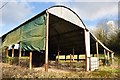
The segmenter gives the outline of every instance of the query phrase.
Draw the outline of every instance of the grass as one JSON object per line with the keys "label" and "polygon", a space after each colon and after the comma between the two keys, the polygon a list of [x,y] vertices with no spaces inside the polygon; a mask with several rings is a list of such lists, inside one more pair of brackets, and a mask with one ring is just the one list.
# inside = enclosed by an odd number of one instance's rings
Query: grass
{"label": "grass", "polygon": [[[113,66],[100,66],[99,69],[92,72],[78,71],[79,72],[75,71],[71,71],[63,70],[58,69],[50,68],[48,72],[46,72],[44,71],[44,67],[40,68],[39,70],[39,67],[36,71],[36,69],[29,70],[31,69],[27,68],[19,66],[11,65],[3,63],[0,63],[1,64],[3,64],[3,71],[2,69],[3,73],[2,71],[3,75],[3,78],[67,78],[65,79],[70,78],[120,78],[120,73],[119,64],[118,64],[120,60],[119,61],[118,57],[115,57],[115,62]],[[79,62],[78,64],[75,64],[77,63],[73,64],[73,66],[80,67],[80,66]],[[61,63],[65,63],[63,62],[61,61]]]}
{"label": "grass", "polygon": [[120,73],[120,69],[112,67],[113,66],[100,66],[98,70],[98,71],[102,71],[114,73]]}
{"label": "grass", "polygon": [[41,69],[38,68],[38,70],[34,69],[31,70],[28,68],[17,66],[7,64],[3,64],[3,77],[6,78],[119,78],[120,76],[120,70],[117,68],[113,68],[112,70],[112,66],[100,66],[98,70],[91,72],[79,71],[81,72],[71,71],[67,71],[61,70],[55,69],[57,70],[53,69],[49,69],[49,71],[47,72],[44,71],[44,67]]}
{"label": "grass", "polygon": [[[59,59],[65,59],[65,55],[59,55]],[[79,55],[79,59],[85,59],[85,55]],[[66,59],[70,59],[70,55],[68,55],[67,54]],[[74,59],[77,59],[77,55],[74,55]],[[56,59],[58,59],[58,56],[56,56]],[[73,57],[73,56],[72,55],[72,57]]]}

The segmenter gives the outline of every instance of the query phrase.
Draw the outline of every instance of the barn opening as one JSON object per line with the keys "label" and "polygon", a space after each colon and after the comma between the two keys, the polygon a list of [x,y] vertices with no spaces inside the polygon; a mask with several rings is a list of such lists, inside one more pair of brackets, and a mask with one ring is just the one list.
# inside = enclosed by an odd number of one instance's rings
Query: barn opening
{"label": "barn opening", "polygon": [[55,16],[51,14],[50,15],[50,25],[49,40],[49,54],[54,55],[56,55],[58,52],[59,50],[61,55],[63,54],[64,55],[68,55],[73,53],[73,48],[75,49],[74,52],[76,54],[84,54],[84,30],[81,28],[69,22]]}

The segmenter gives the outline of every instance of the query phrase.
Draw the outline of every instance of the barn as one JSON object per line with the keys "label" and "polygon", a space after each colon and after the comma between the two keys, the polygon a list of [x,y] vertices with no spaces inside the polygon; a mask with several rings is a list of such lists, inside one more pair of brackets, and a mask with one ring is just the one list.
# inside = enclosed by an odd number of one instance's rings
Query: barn
{"label": "barn", "polygon": [[[96,57],[97,59],[97,63],[99,60],[99,54],[103,54],[109,58],[109,54],[113,55],[110,57],[114,58],[113,57],[114,52],[113,51],[109,49],[96,38],[86,27],[82,20],[74,11],[67,7],[59,5],[55,6],[53,6],[47,9],[28,20],[9,32],[3,35],[2,38],[2,42],[1,47],[8,58],[8,56],[15,57],[16,55],[19,59],[23,57],[21,56],[29,56],[29,64],[31,69],[32,67],[32,61],[38,59],[42,58],[44,60],[41,60],[45,68],[45,71],[48,71],[48,61],[51,60],[55,60],[57,55],[59,61],[59,55],[65,55],[65,59],[67,55],[73,56],[72,59],[74,59],[74,55],[86,54],[85,55],[85,59],[86,65],[85,70],[87,71],[91,70],[90,65],[91,67],[91,59]],[[41,61],[35,61],[39,63]],[[91,54],[93,55],[91,58]],[[41,57],[38,56],[41,55]]]}

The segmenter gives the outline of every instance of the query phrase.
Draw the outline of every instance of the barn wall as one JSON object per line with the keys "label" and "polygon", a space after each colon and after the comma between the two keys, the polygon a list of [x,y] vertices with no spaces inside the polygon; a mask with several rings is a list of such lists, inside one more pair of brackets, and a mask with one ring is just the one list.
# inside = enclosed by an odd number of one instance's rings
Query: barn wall
{"label": "barn wall", "polygon": [[8,34],[2,37],[3,38],[2,41],[2,47],[9,46],[15,44],[19,42],[21,42],[21,45],[22,49],[29,51],[33,51],[35,50],[39,51],[41,50],[45,50],[45,38],[46,22],[46,14],[42,14],[44,15],[39,15],[33,19],[29,21],[23,25],[18,28],[14,30]]}

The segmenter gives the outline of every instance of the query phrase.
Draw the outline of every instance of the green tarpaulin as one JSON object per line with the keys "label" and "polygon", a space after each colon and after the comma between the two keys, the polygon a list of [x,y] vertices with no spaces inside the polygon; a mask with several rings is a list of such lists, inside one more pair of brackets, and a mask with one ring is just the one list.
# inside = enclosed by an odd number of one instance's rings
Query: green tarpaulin
{"label": "green tarpaulin", "polygon": [[2,47],[11,45],[15,44],[20,41],[20,28],[17,29],[6,35],[7,36],[3,39],[2,46]]}
{"label": "green tarpaulin", "polygon": [[10,34],[5,35],[4,39],[3,37],[2,47],[9,46],[15,44],[19,42],[21,42],[21,45],[22,49],[29,51],[33,51],[38,50],[36,51],[45,50],[45,38],[46,22],[46,14],[42,15],[39,15],[33,19],[27,22],[23,25],[9,33]]}

